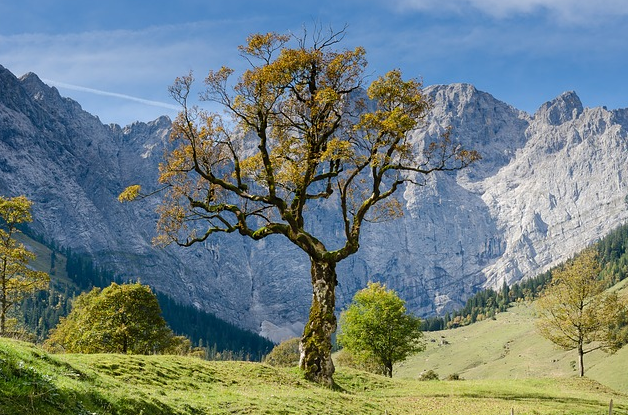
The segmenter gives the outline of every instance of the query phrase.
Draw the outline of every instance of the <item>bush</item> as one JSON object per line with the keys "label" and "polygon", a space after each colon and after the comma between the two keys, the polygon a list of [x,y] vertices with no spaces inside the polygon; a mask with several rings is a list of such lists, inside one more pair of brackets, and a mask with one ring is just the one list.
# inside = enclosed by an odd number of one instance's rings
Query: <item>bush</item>
{"label": "bush", "polygon": [[279,367],[293,367],[299,365],[300,353],[299,348],[300,338],[291,338],[275,346],[271,351],[264,359],[264,363]]}
{"label": "bush", "polygon": [[436,380],[436,381],[440,380],[438,375],[435,371],[431,370],[429,370],[422,373],[421,374],[418,379],[421,381],[429,381]]}
{"label": "bush", "polygon": [[457,373],[452,373],[454,374],[450,374],[447,378],[448,381],[452,381],[465,380]]}

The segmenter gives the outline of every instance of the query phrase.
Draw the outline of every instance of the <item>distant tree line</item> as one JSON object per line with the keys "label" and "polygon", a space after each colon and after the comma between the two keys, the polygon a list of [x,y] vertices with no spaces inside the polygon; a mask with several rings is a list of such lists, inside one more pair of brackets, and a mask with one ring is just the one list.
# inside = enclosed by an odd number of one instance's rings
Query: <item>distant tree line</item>
{"label": "distant tree line", "polygon": [[[207,312],[179,303],[163,293],[156,293],[165,319],[175,333],[188,336],[194,345],[206,348],[207,359],[244,360],[259,360],[272,349],[273,344],[264,338],[226,322]],[[71,300],[82,292],[95,287],[104,288],[115,279],[113,274],[95,266],[91,258],[62,249],[65,259],[65,270],[70,281],[63,281],[58,278],[52,279],[50,288],[25,299],[15,311],[23,325],[41,342],[56,325],[61,317],[67,316],[71,308]],[[553,269],[510,286],[504,283],[500,290],[485,289],[468,298],[463,308],[442,316],[431,316],[422,321],[421,331],[435,331],[467,325],[489,318],[494,318],[495,314],[504,311],[514,302],[535,299],[551,281]],[[612,285],[628,276],[628,223],[618,228],[599,241],[594,246],[598,253],[602,269],[601,276]],[[25,228],[23,233],[53,249],[50,259],[50,274],[54,276],[58,266],[62,264],[56,253],[59,249]]]}
{"label": "distant tree line", "polygon": [[[71,309],[72,300],[83,292],[96,288],[106,288],[112,282],[122,283],[113,273],[95,265],[89,256],[76,253],[69,249],[60,248],[34,232],[24,229],[27,235],[51,249],[50,263],[51,275],[55,275],[60,266],[65,266],[67,280],[60,278],[52,278],[49,290],[40,292],[25,299],[16,309],[17,318],[28,332],[32,333],[35,341],[42,342],[47,338],[49,331],[57,325],[61,317],[66,317]],[[181,303],[162,293],[155,292],[164,318],[175,334],[187,336],[195,347],[203,347],[206,351],[206,358],[212,360],[250,360],[259,361],[275,346],[271,341],[252,332],[242,329],[219,318],[212,314]]]}
{"label": "distant tree line", "polygon": [[210,313],[198,309],[190,305],[181,304],[165,294],[158,292],[156,294],[164,317],[173,331],[178,334],[184,334],[190,338],[194,345],[206,348],[208,360],[247,360],[260,361],[265,355],[271,351],[274,345],[271,341],[254,333],[240,328],[221,319]]}
{"label": "distant tree line", "polygon": [[602,269],[601,276],[612,284],[616,284],[624,279],[628,276],[628,224],[624,224],[613,231],[597,243],[597,249]]}
{"label": "distant tree line", "polygon": [[[543,289],[551,282],[553,269],[509,286],[505,282],[501,289],[497,291],[489,288],[478,292],[467,300],[464,307],[443,316],[434,316],[424,319],[422,325],[422,331],[436,331],[468,325],[489,318],[493,318],[496,313],[506,311],[510,304],[519,301],[536,299]],[[624,224],[613,231],[597,242],[594,246],[598,253],[602,271],[600,275],[610,286],[625,279],[628,274],[628,224]]]}

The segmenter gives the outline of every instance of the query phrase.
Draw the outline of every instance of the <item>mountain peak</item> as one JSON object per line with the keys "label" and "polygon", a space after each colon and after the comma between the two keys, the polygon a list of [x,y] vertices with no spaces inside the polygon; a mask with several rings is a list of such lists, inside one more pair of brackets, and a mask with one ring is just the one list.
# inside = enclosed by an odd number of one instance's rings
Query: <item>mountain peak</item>
{"label": "mountain peak", "polygon": [[0,73],[5,73],[5,72],[10,74],[13,75],[10,71],[0,64]]}
{"label": "mountain peak", "polygon": [[21,84],[28,93],[37,100],[40,101],[45,97],[48,99],[53,99],[55,103],[63,100],[59,92],[55,87],[51,87],[44,83],[36,74],[29,72],[20,77],[19,80]]}
{"label": "mountain peak", "polygon": [[541,106],[535,115],[535,118],[539,117],[547,122],[548,124],[556,126],[575,119],[583,112],[583,106],[581,101],[577,94],[573,91],[568,91],[563,93],[553,100],[545,103]]}
{"label": "mountain peak", "polygon": [[426,88],[426,94],[432,97],[433,100],[446,100],[450,102],[455,106],[464,105],[473,100],[473,98],[478,96],[479,92],[472,84],[462,83],[453,83],[455,84],[441,85],[434,85]]}
{"label": "mountain peak", "polygon": [[25,82],[35,82],[39,83],[43,85],[43,83],[40,78],[36,74],[32,72],[28,72],[20,77],[20,81]]}

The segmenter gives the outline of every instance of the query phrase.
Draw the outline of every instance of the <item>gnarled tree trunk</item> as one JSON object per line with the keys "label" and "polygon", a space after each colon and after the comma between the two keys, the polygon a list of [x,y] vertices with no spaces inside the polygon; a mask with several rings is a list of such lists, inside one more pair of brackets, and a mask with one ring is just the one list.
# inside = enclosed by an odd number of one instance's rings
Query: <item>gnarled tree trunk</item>
{"label": "gnarled tree trunk", "polygon": [[335,332],[337,325],[335,313],[335,290],[337,283],[335,264],[311,258],[311,272],[313,295],[308,322],[305,327],[300,346],[300,367],[304,372],[306,379],[332,387],[335,368],[331,356],[331,336]]}

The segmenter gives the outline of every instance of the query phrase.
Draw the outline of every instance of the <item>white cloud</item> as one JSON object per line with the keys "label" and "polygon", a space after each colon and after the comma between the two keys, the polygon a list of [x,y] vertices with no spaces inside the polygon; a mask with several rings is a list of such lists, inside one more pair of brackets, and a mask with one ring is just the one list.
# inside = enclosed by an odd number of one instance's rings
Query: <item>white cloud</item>
{"label": "white cloud", "polygon": [[538,13],[547,13],[562,23],[583,25],[598,24],[604,19],[628,16],[628,2],[624,0],[492,0],[393,0],[399,8],[442,13],[463,13],[469,10],[476,10],[491,17],[502,19]]}
{"label": "white cloud", "polygon": [[68,89],[74,91],[85,92],[98,95],[114,97],[152,106],[175,110],[180,110],[178,106],[158,101],[149,100],[124,94],[100,90],[86,87],[69,84],[46,79],[42,79],[43,82],[51,86],[63,89]]}

